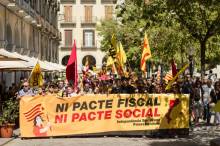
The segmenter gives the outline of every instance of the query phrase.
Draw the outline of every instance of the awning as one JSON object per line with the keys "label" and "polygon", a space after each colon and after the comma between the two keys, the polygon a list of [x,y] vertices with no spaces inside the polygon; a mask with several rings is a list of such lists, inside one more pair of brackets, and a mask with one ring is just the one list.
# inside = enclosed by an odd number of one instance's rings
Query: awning
{"label": "awning", "polygon": [[27,70],[28,68],[29,67],[25,64],[28,62],[22,61],[0,61],[0,70]]}
{"label": "awning", "polygon": [[37,62],[38,61],[43,72],[44,71],[53,71],[53,68],[48,64],[43,61],[39,60],[36,58],[23,55],[20,54],[16,52],[13,52],[13,54],[20,58],[22,57],[24,60],[29,61],[25,63],[27,64],[25,65],[29,66],[27,67],[32,69],[36,64]]}
{"label": "awning", "polygon": [[52,66],[54,70],[62,72],[63,71],[65,71],[66,67],[62,65],[56,63],[48,62],[47,63],[51,65],[51,68]]}
{"label": "awning", "polygon": [[8,51],[4,49],[0,49],[0,61],[10,61],[19,60],[23,60],[24,62],[24,59],[17,56],[15,54]]}
{"label": "awning", "polygon": [[8,52],[8,51],[4,49],[0,49],[0,69],[3,70],[3,69],[6,70],[32,70],[35,65],[36,65],[37,61],[38,61],[42,70],[43,71],[47,71],[51,72],[56,71],[64,71],[65,69],[65,67],[61,65],[54,63],[51,62],[38,60],[37,58],[31,57],[24,55],[22,55],[16,52]]}

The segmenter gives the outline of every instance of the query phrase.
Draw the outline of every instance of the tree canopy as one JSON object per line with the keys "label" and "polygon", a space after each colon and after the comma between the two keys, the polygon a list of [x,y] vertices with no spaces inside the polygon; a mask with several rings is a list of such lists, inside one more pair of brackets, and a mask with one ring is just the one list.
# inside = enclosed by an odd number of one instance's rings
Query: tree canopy
{"label": "tree canopy", "polygon": [[182,66],[186,62],[188,61],[188,57],[193,52],[195,62],[198,64],[201,59],[200,64],[204,73],[205,68],[205,63],[210,63],[214,65],[218,63],[219,47],[220,17],[220,1],[216,0],[210,0],[206,1],[202,0],[193,0],[189,1],[183,0],[152,0],[148,2],[141,0],[127,0],[122,4],[118,5],[115,12],[116,18],[110,21],[103,21],[100,26],[97,27],[99,33],[102,37],[101,48],[104,52],[109,50],[111,37],[113,33],[116,35],[117,39],[121,41],[127,53],[129,62],[135,68],[139,68],[140,56],[141,56],[143,40],[145,31],[147,32],[153,58],[150,60],[157,62],[163,62],[163,64],[168,65],[171,59],[175,58],[176,62]]}

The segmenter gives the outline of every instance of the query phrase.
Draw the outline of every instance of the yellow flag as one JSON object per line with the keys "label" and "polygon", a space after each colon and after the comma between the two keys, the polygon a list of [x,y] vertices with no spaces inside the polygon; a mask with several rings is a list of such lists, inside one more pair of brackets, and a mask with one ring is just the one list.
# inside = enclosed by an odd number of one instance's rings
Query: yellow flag
{"label": "yellow flag", "polygon": [[176,74],[175,78],[174,76],[173,78],[168,84],[165,89],[165,90],[169,90],[170,89],[172,85],[178,77],[180,74],[181,74],[188,68],[189,64],[187,64]]}
{"label": "yellow flag", "polygon": [[212,110],[216,112],[220,112],[220,101],[218,101],[216,105],[210,110]]}
{"label": "yellow flag", "polygon": [[141,60],[141,66],[140,64],[141,70],[145,72],[146,68],[146,62],[150,57],[151,59],[151,52],[148,40],[146,32],[145,33],[144,44]]}
{"label": "yellow flag", "polygon": [[29,78],[29,83],[31,87],[38,86],[38,87],[43,85],[43,75],[42,75],[40,66],[39,62],[37,62],[31,73],[31,74]]}
{"label": "yellow flag", "polygon": [[115,35],[113,34],[111,39],[111,43],[114,49],[117,49],[117,41]]}
{"label": "yellow flag", "polygon": [[125,62],[126,64],[127,59],[126,54],[120,41],[118,44],[116,55],[118,57],[116,57],[119,62],[120,65],[123,69],[124,67]]}
{"label": "yellow flag", "polygon": [[114,61],[112,57],[110,55],[107,60],[107,62],[106,66],[110,66],[114,64]]}

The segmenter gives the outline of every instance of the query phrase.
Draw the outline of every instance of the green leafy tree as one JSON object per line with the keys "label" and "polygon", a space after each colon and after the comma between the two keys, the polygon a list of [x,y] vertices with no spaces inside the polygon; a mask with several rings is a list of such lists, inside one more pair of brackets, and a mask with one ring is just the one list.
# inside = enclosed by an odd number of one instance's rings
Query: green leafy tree
{"label": "green leafy tree", "polygon": [[[195,49],[194,59],[197,63],[201,58],[201,67],[204,73],[205,52],[207,48],[207,43],[212,48],[207,50],[207,61],[217,62],[218,61],[216,53],[219,54],[218,47],[216,44],[217,36],[219,32],[219,2],[213,0],[212,2],[195,0],[190,1],[180,0],[151,0],[148,4],[143,0],[125,0],[125,2],[117,7],[116,13],[117,17],[116,20],[102,22],[98,29],[103,39],[101,45],[103,51],[107,51],[110,47],[111,34],[115,33],[117,39],[121,41],[127,53],[130,65],[135,68],[139,68],[140,57],[142,50],[142,45],[145,31],[147,32],[153,56],[151,60],[163,62],[163,64],[169,66],[170,59],[174,58],[179,64],[183,65],[188,59],[191,48]],[[214,49],[216,51],[209,51]],[[213,44],[214,39],[215,43]]]}
{"label": "green leafy tree", "polygon": [[201,71],[202,75],[204,75],[205,71],[207,44],[210,38],[214,36],[219,34],[220,30],[220,1],[218,0],[189,0],[191,1],[183,0],[166,0],[167,4],[168,10],[172,12],[175,19],[176,20],[183,26],[188,30],[189,34],[190,34],[199,42],[200,46]]}

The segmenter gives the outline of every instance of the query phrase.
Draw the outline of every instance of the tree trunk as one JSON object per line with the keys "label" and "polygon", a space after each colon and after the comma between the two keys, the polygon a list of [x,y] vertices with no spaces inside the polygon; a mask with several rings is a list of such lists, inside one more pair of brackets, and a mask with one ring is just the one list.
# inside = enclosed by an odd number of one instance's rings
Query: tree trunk
{"label": "tree trunk", "polygon": [[204,78],[205,74],[205,63],[206,63],[205,59],[206,45],[206,40],[204,41],[200,41],[200,47],[201,51],[200,49],[201,55],[201,77]]}

